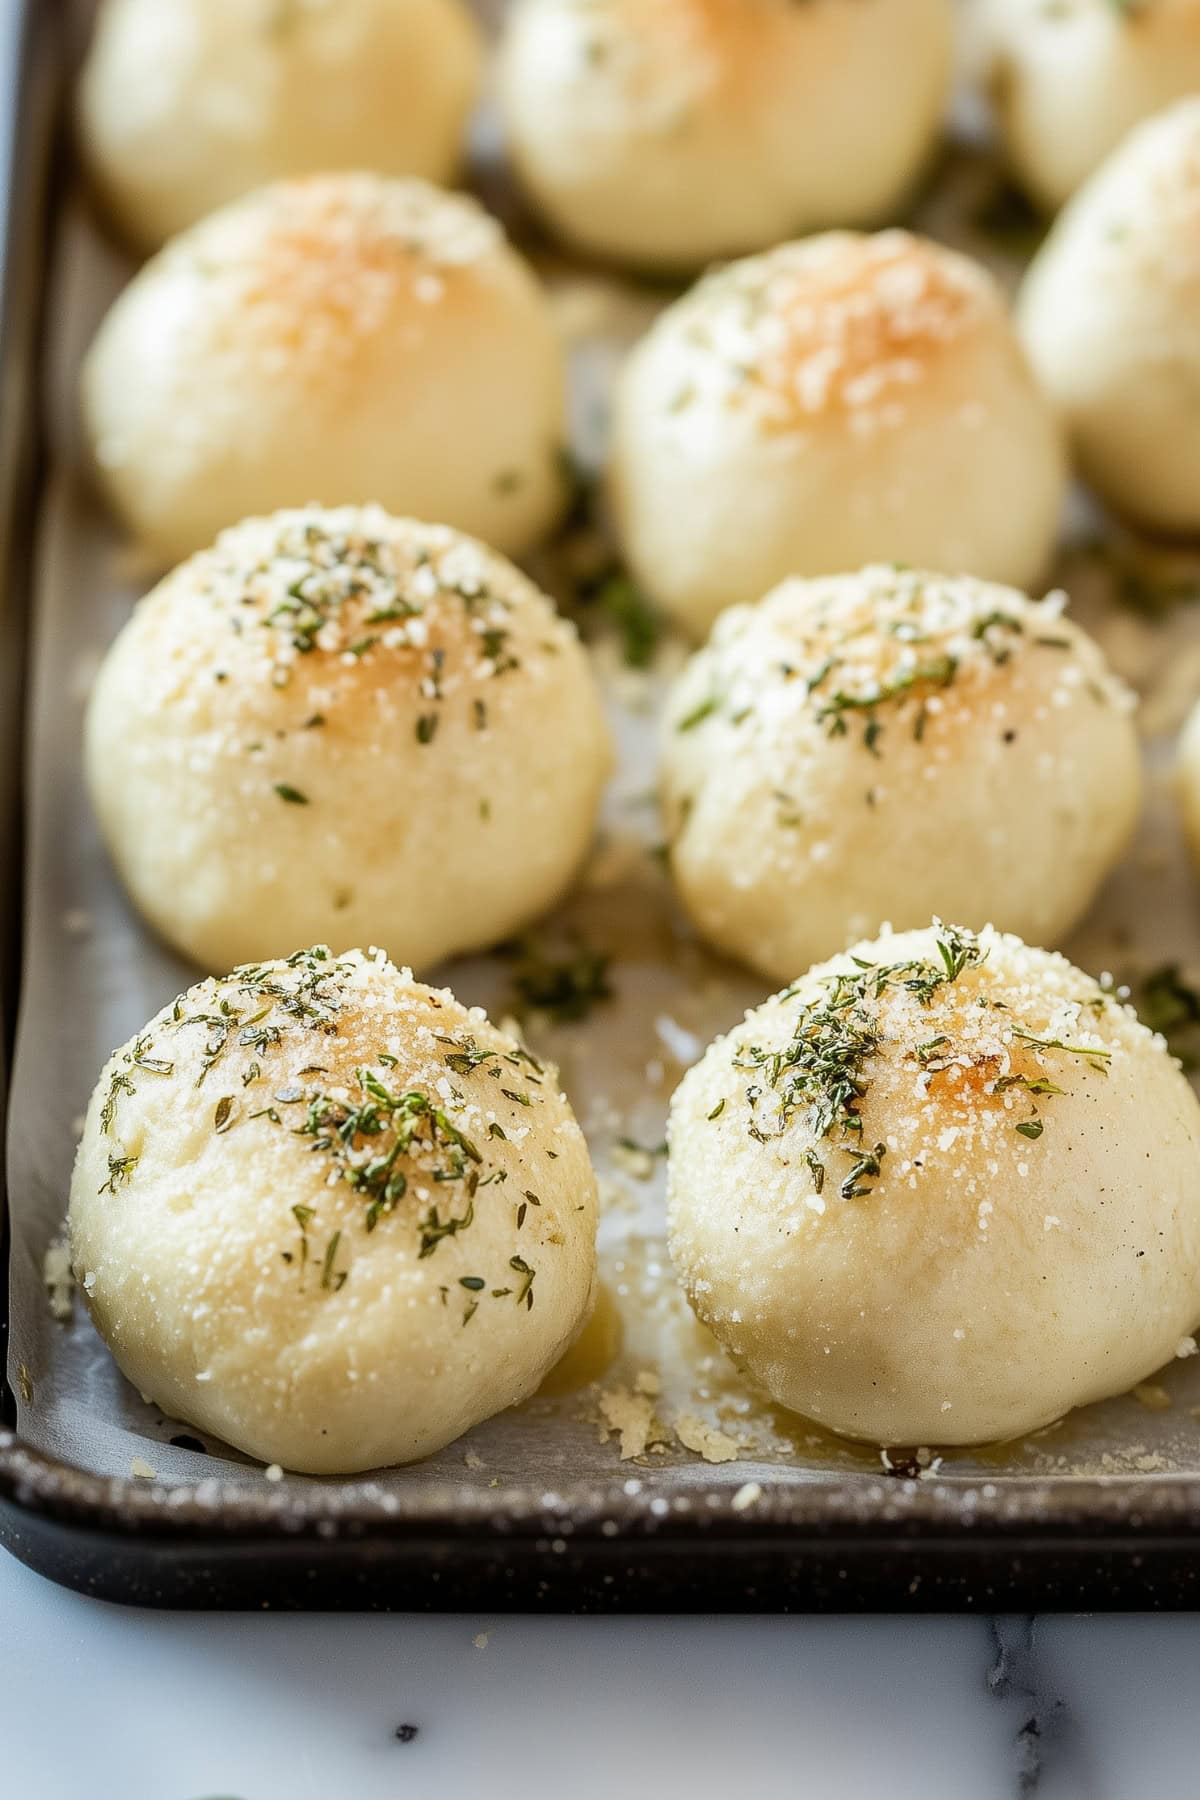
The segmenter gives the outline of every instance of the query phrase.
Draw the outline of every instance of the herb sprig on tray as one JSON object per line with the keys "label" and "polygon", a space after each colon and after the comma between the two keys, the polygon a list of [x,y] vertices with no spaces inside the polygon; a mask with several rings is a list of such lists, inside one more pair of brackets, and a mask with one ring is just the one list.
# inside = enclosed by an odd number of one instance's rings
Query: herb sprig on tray
{"label": "herb sprig on tray", "polygon": [[527,938],[512,949],[517,961],[511,979],[513,1010],[521,1017],[535,1010],[557,1024],[576,1023],[588,1017],[596,1006],[615,997],[610,979],[611,953],[592,947],[577,936],[558,948]]}

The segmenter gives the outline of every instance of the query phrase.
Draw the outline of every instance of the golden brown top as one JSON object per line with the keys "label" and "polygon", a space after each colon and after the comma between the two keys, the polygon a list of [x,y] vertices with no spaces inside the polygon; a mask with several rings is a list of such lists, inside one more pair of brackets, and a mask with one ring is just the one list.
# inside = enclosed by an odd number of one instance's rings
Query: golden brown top
{"label": "golden brown top", "polygon": [[414,179],[400,180],[356,173],[299,179],[272,184],[211,216],[170,244],[153,267],[201,278],[212,287],[213,304],[252,326],[262,341],[285,355],[303,349],[344,356],[405,307],[429,318],[449,307],[478,304],[477,271],[505,245],[501,227],[473,200]]}
{"label": "golden brown top", "polygon": [[1073,704],[1130,709],[1133,698],[1108,671],[1094,643],[1063,615],[1061,594],[1037,603],[1015,590],[977,580],[878,564],[852,575],[783,583],[756,605],[730,609],[720,619],[707,646],[695,654],[674,691],[669,711],[670,728],[701,749],[704,732],[720,731],[719,767],[727,770],[731,759],[798,742],[859,744],[875,758],[886,756],[894,743],[917,742],[927,754],[973,735],[1001,693],[1018,711],[1039,712],[1049,706],[1064,716]]}
{"label": "golden brown top", "polygon": [[421,743],[432,743],[441,727],[486,731],[493,706],[504,703],[507,688],[555,674],[563,642],[573,634],[545,597],[507,561],[451,528],[395,519],[378,507],[294,510],[243,522],[171,574],[138,608],[128,628],[140,661],[139,690],[148,707],[167,707],[191,729],[246,739],[255,732],[331,736],[369,732],[380,710],[409,713]]}
{"label": "golden brown top", "polygon": [[[837,232],[781,246],[768,254],[737,262],[709,276],[667,316],[684,349],[678,360],[692,364],[697,390],[706,382],[721,386],[734,404],[755,404],[778,429],[798,429],[831,414],[865,416],[917,389],[971,334],[1004,318],[1002,302],[989,275],[966,258],[907,232],[890,231],[871,236]],[[682,385],[678,405],[685,415],[690,396]]]}
{"label": "golden brown top", "polygon": [[822,1216],[834,1197],[899,1196],[916,1187],[925,1168],[948,1159],[962,1188],[966,1228],[984,1229],[991,1209],[987,1172],[1023,1163],[1041,1139],[1072,1130],[1080,1117],[1070,1097],[1097,1099],[1117,1066],[1134,1056],[1167,1054],[1114,991],[1073,968],[1066,960],[987,930],[979,934],[935,921],[932,928],[855,947],[753,1012],[698,1069],[691,1104],[703,1107],[713,1135],[745,1157],[764,1147],[807,1167],[813,1181],[808,1209]]}
{"label": "golden brown top", "polygon": [[798,4],[796,0],[549,0],[547,11],[573,13],[578,24],[587,30],[593,48],[589,58],[593,73],[607,69],[614,42],[630,45],[638,59],[621,71],[629,75],[638,66],[645,75],[656,66],[685,64],[708,71],[710,88],[732,93],[748,79],[768,76],[771,50],[822,22],[819,15],[840,10],[856,16],[869,9],[873,0],[823,0],[823,4]]}

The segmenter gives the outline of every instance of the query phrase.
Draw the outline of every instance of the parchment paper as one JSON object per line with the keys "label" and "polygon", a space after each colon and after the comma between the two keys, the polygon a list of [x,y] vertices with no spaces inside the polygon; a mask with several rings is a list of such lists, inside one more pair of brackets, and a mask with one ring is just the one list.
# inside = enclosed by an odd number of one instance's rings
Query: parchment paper
{"label": "parchment paper", "polygon": [[[556,1062],[591,1143],[604,1191],[601,1310],[566,1388],[491,1421],[425,1464],[380,1476],[385,1488],[455,1479],[485,1486],[534,1477],[563,1492],[574,1481],[638,1480],[671,1493],[681,1485],[878,1478],[880,1453],[838,1442],[766,1404],[694,1322],[673,1283],[662,1237],[662,1141],[667,1100],[684,1066],[766,992],[761,980],[713,959],[692,940],[656,858],[655,717],[663,682],[680,663],[684,646],[666,639],[649,675],[626,669],[616,637],[585,619],[622,753],[596,854],[577,896],[543,937],[566,925],[612,956],[613,998],[576,1026],[527,1025],[531,1047]],[[80,779],[81,711],[99,658],[155,572],[137,568],[82,474],[75,406],[79,354],[130,269],[98,232],[80,192],[71,193],[62,221],[51,296],[52,352],[46,399],[55,454],[39,527],[31,746],[27,942],[9,1151],[12,1220],[10,1380],[18,1397],[20,1434],[58,1456],[101,1473],[190,1481],[214,1474],[260,1482],[263,1470],[144,1403],[118,1374],[75,1299],[68,1323],[53,1318],[42,1275],[45,1252],[61,1235],[74,1145],[89,1092],[105,1056],[197,975],[147,933],[120,892],[97,836]],[[1186,864],[1167,778],[1175,731],[1200,686],[1200,610],[1183,602],[1152,626],[1119,600],[1112,558],[1077,549],[1063,558],[1073,610],[1101,637],[1117,667],[1144,693],[1152,794],[1139,841],[1068,950],[1085,968],[1133,981],[1171,958],[1200,961],[1199,886]],[[1155,1377],[1156,1391],[1090,1408],[1029,1442],[924,1460],[944,1480],[1054,1475],[1200,1470],[1199,1357]],[[573,359],[576,450],[593,465],[602,454],[607,390],[623,349],[671,294],[564,264],[534,237],[494,175],[494,138],[485,122],[481,139],[484,192],[501,205],[550,280]],[[959,149],[947,159],[915,216],[920,227],[992,261],[1010,281],[1018,270],[973,224],[995,189],[996,171],[971,142],[978,124],[965,112]],[[511,964],[496,957],[457,964],[441,973],[462,999],[503,1014],[511,1004]],[[1154,558],[1152,582],[1181,580],[1200,595],[1200,563]],[[1078,545],[1105,528],[1076,496],[1063,540]],[[560,559],[551,553],[534,570],[565,598]]]}

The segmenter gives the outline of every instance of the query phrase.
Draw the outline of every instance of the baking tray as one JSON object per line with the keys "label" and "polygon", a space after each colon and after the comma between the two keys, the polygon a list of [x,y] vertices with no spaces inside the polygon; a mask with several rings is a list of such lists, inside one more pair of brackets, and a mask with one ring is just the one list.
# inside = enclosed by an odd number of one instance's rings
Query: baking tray
{"label": "baking tray", "polygon": [[[612,632],[587,622],[618,727],[624,766],[609,805],[601,854],[556,930],[597,933],[614,952],[613,998],[582,1026],[531,1024],[577,1102],[597,1156],[607,1201],[601,1252],[610,1315],[624,1318],[624,1341],[573,1387],[503,1416],[419,1467],[350,1480],[266,1479],[263,1470],[153,1412],[121,1382],[77,1306],[68,1325],[29,1298],[62,1218],[76,1119],[104,1054],[192,976],[132,919],[96,841],[78,776],[79,712],[90,669],[143,585],[82,478],[71,403],[78,350],[127,267],[96,231],[72,167],[63,103],[86,9],[31,0],[0,9],[0,181],[6,205],[0,320],[0,833],[0,994],[3,1070],[12,1074],[8,1201],[0,1213],[0,1542],[43,1574],[111,1600],[181,1606],[627,1610],[1133,1608],[1193,1606],[1200,1560],[1200,1357],[1180,1364],[1141,1395],[1108,1402],[1022,1444],[911,1461],[840,1443],[776,1412],[740,1380],[687,1314],[663,1267],[659,1139],[664,1102],[679,1068],[763,990],[689,941],[651,856],[656,828],[637,791],[650,782],[655,684],[682,652],[667,643],[651,676],[623,669]],[[1194,891],[1160,773],[1181,706],[1200,688],[1200,613],[1173,606],[1152,626],[1114,598],[1122,589],[1147,612],[1200,572],[1184,561],[1150,569],[1132,547],[1088,548],[1098,523],[1077,510],[1065,569],[1074,606],[1148,698],[1152,798],[1142,838],[1070,951],[1086,966],[1136,978],[1149,960],[1197,954]],[[625,340],[645,324],[665,295],[562,264],[534,240],[574,350],[577,449],[594,458],[605,385]],[[949,157],[920,205],[920,225],[979,251],[1024,221],[997,202],[988,159],[969,148]],[[462,996],[502,1010],[510,972],[494,957],[449,972]],[[486,132],[480,146],[487,197],[512,214],[512,198],[496,180]],[[562,563],[551,555],[537,571],[561,592]],[[969,236],[990,209],[987,243]]]}

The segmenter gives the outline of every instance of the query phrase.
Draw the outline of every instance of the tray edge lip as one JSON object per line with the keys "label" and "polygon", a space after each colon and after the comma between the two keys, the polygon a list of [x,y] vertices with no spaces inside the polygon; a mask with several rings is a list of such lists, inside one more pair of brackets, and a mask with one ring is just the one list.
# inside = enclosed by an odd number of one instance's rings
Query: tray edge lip
{"label": "tray edge lip", "polygon": [[0,1430],[0,1504],[77,1530],[185,1541],[262,1538],[456,1538],[485,1532],[499,1539],[620,1537],[719,1538],[751,1543],[788,1537],[800,1548],[806,1538],[927,1542],[952,1538],[1015,1540],[1027,1546],[1102,1538],[1136,1548],[1161,1539],[1200,1536],[1200,1476],[1129,1474],[1093,1477],[903,1478],[864,1476],[757,1482],[762,1493],[735,1507],[739,1487],[698,1484],[670,1497],[654,1490],[653,1472],[642,1469],[610,1483],[550,1487],[512,1484],[494,1490],[447,1482],[404,1498],[368,1477],[333,1478],[318,1486],[285,1479],[256,1488],[219,1479],[170,1484],[138,1477],[106,1477],[68,1464]]}
{"label": "tray edge lip", "polygon": [[8,1168],[10,1080],[20,1014],[25,887],[25,767],[28,719],[25,701],[31,652],[32,573],[36,548],[36,524],[46,468],[41,376],[56,177],[66,87],[64,57],[54,41],[63,28],[63,0],[13,0],[0,63],[0,106],[7,107],[0,158],[0,376],[8,404],[0,426],[0,540],[6,601],[5,637],[15,639],[19,664],[13,684],[17,704],[5,734],[12,767],[4,772],[12,790],[0,814],[0,834],[11,857],[13,903],[0,920],[0,1440],[6,1440],[5,1419],[15,1402],[8,1379],[10,1254]]}
{"label": "tray edge lip", "polygon": [[[762,1496],[735,1508],[736,1486],[696,1483],[671,1497],[653,1491],[653,1471],[628,1466],[609,1483],[574,1483],[556,1490],[513,1483],[494,1490],[450,1482],[401,1498],[368,1477],[337,1478],[328,1485],[264,1484],[261,1489],[215,1479],[169,1485],[134,1477],[105,1477],[52,1456],[0,1426],[0,1509],[72,1531],[185,1543],[275,1538],[301,1543],[314,1538],[450,1539],[487,1532],[497,1539],[608,1538],[618,1549],[622,1538],[707,1538],[731,1544],[793,1540],[796,1550],[822,1539],[909,1541],[918,1547],[941,1540],[998,1538],[1026,1546],[1103,1538],[1133,1550],[1155,1541],[1200,1535],[1200,1475],[1120,1474],[1091,1477],[986,1476],[915,1480],[840,1473],[762,1485]],[[58,0],[19,0],[13,34],[19,55],[5,77],[14,102],[8,145],[13,182],[2,200],[5,234],[0,322],[9,341],[14,287],[23,282],[38,313],[45,296],[45,271],[15,268],[12,225],[17,168],[28,173],[27,83],[34,56],[49,60]],[[35,147],[40,173],[49,165],[53,131]],[[23,428],[35,432],[39,393]],[[49,209],[35,223],[44,238]]]}

